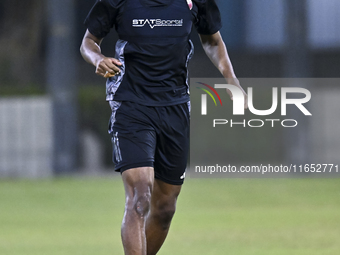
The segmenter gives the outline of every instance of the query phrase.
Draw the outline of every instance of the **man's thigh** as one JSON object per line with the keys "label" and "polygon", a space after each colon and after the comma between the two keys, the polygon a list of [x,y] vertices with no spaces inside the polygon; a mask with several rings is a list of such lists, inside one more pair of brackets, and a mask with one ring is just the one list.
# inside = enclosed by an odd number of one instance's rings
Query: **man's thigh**
{"label": "man's thigh", "polygon": [[187,103],[183,104],[165,107],[160,110],[163,117],[161,126],[157,134],[157,144],[155,152],[155,161],[154,165],[155,171],[155,178],[163,181],[169,184],[176,185],[181,185],[184,181],[189,149],[189,109]]}
{"label": "man's thigh", "polygon": [[145,113],[146,110],[131,102],[119,102],[111,101],[110,103],[112,110],[112,114],[109,127],[109,132],[111,136],[113,148],[113,153],[112,158],[115,165],[115,170],[122,173],[128,169],[144,167],[153,167],[156,142],[156,135],[155,130],[149,119],[150,112]]}
{"label": "man's thigh", "polygon": [[172,106],[156,107],[143,106],[132,102],[117,102],[111,101],[112,115],[109,130],[112,137],[113,151],[113,161],[115,164],[115,170],[122,172],[132,168],[147,167],[155,167],[155,178],[172,185],[181,185],[184,179],[189,147],[189,108],[187,103]]}

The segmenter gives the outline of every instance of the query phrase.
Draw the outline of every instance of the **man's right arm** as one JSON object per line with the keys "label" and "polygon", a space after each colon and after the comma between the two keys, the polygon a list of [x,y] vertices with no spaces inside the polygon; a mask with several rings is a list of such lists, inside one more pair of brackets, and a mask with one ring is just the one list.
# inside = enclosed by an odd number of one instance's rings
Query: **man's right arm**
{"label": "man's right arm", "polygon": [[100,44],[104,38],[98,38],[92,34],[87,30],[84,36],[80,49],[81,54],[84,59],[89,63],[96,67],[95,73],[106,78],[111,77],[119,73],[120,69],[117,67],[122,65],[117,59],[104,56],[101,52]]}

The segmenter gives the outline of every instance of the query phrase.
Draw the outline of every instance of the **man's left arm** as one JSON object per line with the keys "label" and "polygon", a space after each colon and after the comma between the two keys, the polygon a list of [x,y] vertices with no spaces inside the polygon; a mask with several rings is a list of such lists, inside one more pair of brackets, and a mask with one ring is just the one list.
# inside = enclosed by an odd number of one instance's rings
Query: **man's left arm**
{"label": "man's left arm", "polygon": [[[243,94],[245,99],[245,110],[248,106],[248,102],[246,93],[241,86],[234,72],[233,67],[228,54],[227,49],[219,31],[217,33],[210,35],[205,35],[201,34],[199,35],[201,40],[202,45],[205,52],[215,66],[216,66],[228,83],[239,87]],[[232,100],[232,94],[228,89],[227,91]]]}

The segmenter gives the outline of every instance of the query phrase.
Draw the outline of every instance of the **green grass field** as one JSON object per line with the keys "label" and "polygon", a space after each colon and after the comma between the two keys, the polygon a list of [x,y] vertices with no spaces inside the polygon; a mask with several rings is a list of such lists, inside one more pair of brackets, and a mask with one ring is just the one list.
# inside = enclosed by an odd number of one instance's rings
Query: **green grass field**
{"label": "green grass field", "polygon": [[[340,255],[340,179],[192,179],[188,178],[184,186],[178,204],[178,208],[167,240],[159,254],[164,255],[189,255],[193,254],[212,255],[218,254],[251,255]],[[120,224],[123,212],[124,201],[123,188],[120,178],[99,178],[95,179],[83,178],[63,178],[52,180],[28,181],[0,181],[0,255],[94,255],[123,254],[120,242]]]}

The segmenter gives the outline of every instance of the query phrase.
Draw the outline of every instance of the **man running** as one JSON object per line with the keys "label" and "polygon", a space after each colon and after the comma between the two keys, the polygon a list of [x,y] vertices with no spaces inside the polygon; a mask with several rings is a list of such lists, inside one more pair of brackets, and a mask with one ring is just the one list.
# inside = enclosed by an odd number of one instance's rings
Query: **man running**
{"label": "man running", "polygon": [[[166,238],[175,209],[177,198],[184,180],[188,154],[189,140],[189,117],[190,113],[189,90],[187,71],[188,62],[193,52],[193,46],[189,38],[193,23],[199,34],[205,52],[229,83],[241,88],[236,78],[224,43],[219,32],[221,25],[220,13],[214,0],[97,0],[85,21],[87,28],[81,47],[81,53],[84,59],[96,67],[96,74],[108,78],[106,84],[106,98],[112,109],[109,131],[112,137],[115,171],[121,172],[126,194],[125,212],[122,224],[121,233],[125,254],[152,255],[156,254]],[[120,37],[115,46],[115,58],[104,56],[101,52],[100,44],[113,26]]]}

